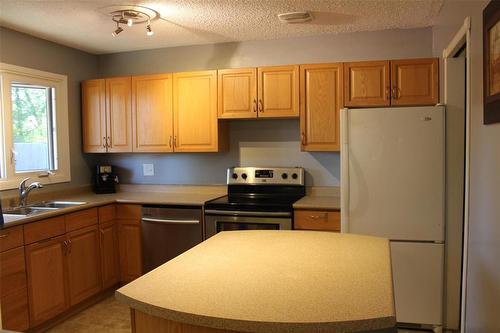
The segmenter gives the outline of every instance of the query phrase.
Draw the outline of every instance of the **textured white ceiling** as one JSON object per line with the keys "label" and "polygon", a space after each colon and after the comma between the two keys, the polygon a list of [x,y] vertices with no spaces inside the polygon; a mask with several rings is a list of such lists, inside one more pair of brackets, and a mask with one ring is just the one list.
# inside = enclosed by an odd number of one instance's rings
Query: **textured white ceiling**
{"label": "textured white ceiling", "polygon": [[[361,31],[370,31],[400,28],[412,28],[432,26],[444,0],[182,0],[130,1],[110,0],[93,1],[55,0],[0,0],[0,25],[86,51],[98,54],[165,47],[251,40],[270,39]],[[110,36],[116,25],[109,17],[100,12],[99,8],[117,4],[130,5],[134,4],[149,7],[159,12],[162,19],[153,22],[154,37],[146,37],[144,24],[127,28],[117,37]],[[275,15],[284,12],[305,10],[312,12],[314,18],[312,22],[292,25],[280,23]]]}

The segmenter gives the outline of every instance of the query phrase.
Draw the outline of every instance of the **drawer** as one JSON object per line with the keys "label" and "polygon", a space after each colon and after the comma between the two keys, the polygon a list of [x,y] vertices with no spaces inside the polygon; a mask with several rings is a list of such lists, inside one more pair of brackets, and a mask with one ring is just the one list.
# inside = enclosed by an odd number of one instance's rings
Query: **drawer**
{"label": "drawer", "polygon": [[0,297],[3,297],[16,290],[26,288],[26,278],[25,259],[24,246],[22,246],[11,250],[0,253]]}
{"label": "drawer", "polygon": [[65,225],[63,216],[53,218],[39,221],[24,225],[24,234],[25,244],[30,244],[42,240],[47,239],[64,234],[65,232]]}
{"label": "drawer", "polygon": [[105,205],[107,206],[99,207],[98,210],[98,215],[99,223],[105,223],[111,221],[112,221],[116,218],[116,214],[115,205]]}
{"label": "drawer", "polygon": [[4,329],[15,331],[26,331],[29,327],[28,299],[27,293],[27,289],[23,288],[11,293],[6,296],[1,298],[1,306],[2,324]]}
{"label": "drawer", "polygon": [[336,231],[340,231],[340,211],[324,211],[302,210],[296,210],[294,214],[294,223],[295,229],[304,230],[315,230]]}
{"label": "drawer", "polygon": [[98,223],[98,212],[97,208],[88,209],[65,215],[66,232],[77,230],[89,226],[94,225]]}
{"label": "drawer", "polygon": [[140,220],[142,216],[142,210],[141,212],[142,207],[141,205],[129,204],[120,204],[116,206],[116,217],[122,219],[131,219]]}
{"label": "drawer", "polygon": [[0,252],[1,252],[17,247],[22,246],[24,242],[23,237],[23,226],[15,226],[17,227],[8,228],[0,230]]}

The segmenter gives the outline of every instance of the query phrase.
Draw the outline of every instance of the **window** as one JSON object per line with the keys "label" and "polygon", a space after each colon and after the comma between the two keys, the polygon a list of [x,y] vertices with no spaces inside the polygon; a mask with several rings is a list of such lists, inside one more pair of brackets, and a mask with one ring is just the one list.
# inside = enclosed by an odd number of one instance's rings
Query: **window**
{"label": "window", "polygon": [[66,76],[0,63],[1,102],[0,115],[0,190],[15,188],[22,179],[29,177],[46,184],[70,181],[69,164],[67,89],[67,80]]}

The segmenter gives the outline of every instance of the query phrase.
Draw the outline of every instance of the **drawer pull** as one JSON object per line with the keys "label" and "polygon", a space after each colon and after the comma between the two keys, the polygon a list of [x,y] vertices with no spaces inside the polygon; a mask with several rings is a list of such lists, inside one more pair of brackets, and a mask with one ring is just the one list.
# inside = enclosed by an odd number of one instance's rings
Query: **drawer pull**
{"label": "drawer pull", "polygon": [[0,235],[0,239],[1,239],[5,238],[9,236],[9,233],[5,233],[5,234]]}
{"label": "drawer pull", "polygon": [[325,219],[327,218],[327,214],[326,213],[322,215],[310,215],[310,218],[314,220]]}

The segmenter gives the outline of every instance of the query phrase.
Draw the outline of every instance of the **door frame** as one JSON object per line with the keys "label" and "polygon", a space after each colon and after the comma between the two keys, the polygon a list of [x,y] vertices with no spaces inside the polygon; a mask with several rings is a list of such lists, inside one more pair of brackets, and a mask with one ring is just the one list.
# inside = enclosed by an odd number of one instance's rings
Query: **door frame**
{"label": "door frame", "polygon": [[466,124],[465,135],[465,171],[464,194],[464,212],[462,262],[462,279],[461,302],[460,331],[465,333],[465,316],[466,300],[467,278],[468,247],[469,231],[470,191],[470,142],[471,120],[471,84],[470,80],[471,76],[471,53],[470,49],[471,33],[471,17],[466,17],[462,26],[448,45],[443,51],[444,71],[444,102],[446,105],[448,99],[447,92],[447,58],[453,58],[464,46],[466,51],[466,80],[465,103]]}

